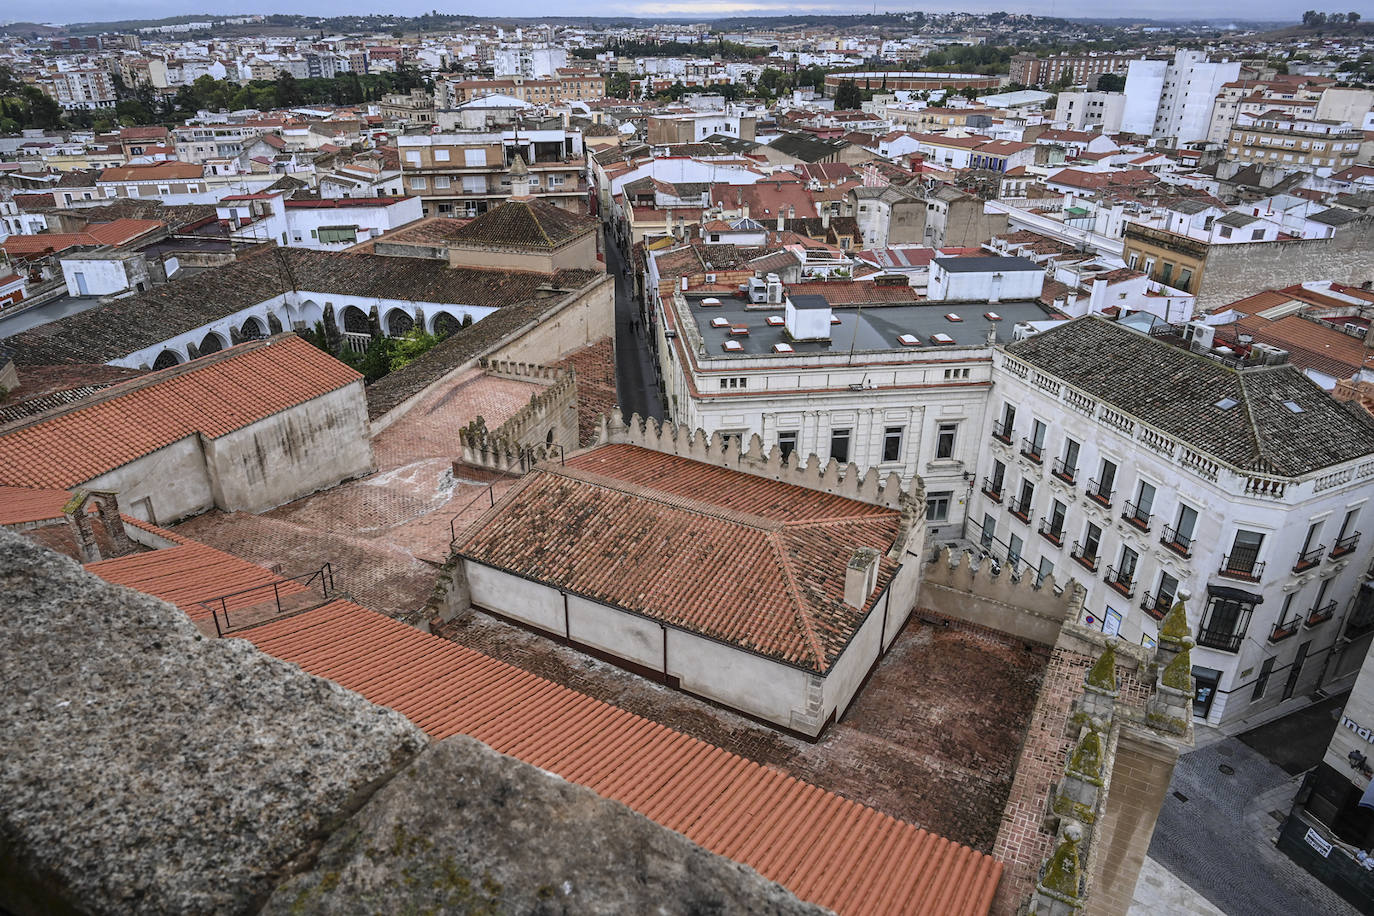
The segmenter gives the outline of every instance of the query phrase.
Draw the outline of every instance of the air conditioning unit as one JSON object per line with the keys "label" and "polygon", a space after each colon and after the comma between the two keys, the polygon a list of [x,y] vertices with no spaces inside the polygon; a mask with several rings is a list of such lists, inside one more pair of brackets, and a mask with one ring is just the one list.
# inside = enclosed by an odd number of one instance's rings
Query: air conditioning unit
{"label": "air conditioning unit", "polygon": [[1190,348],[1195,352],[1204,352],[1212,348],[1215,337],[1215,329],[1204,322],[1198,321],[1190,321],[1183,328],[1183,339],[1190,343]]}
{"label": "air conditioning unit", "polygon": [[1346,333],[1359,338],[1363,338],[1367,336],[1368,331],[1368,327],[1352,323],[1345,323],[1344,328]]}
{"label": "air conditioning unit", "polygon": [[1274,365],[1287,363],[1289,355],[1288,351],[1279,347],[1262,343],[1257,343],[1252,346],[1252,356],[1263,365]]}
{"label": "air conditioning unit", "polygon": [[1022,341],[1036,335],[1038,332],[1032,325],[1026,322],[1019,322],[1014,325],[1012,335],[1013,341]]}

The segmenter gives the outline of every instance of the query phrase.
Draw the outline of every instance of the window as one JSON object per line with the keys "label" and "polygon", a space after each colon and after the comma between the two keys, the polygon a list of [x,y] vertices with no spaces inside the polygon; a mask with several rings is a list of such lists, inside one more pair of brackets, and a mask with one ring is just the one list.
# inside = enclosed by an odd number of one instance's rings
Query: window
{"label": "window", "polygon": [[788,460],[796,448],[798,440],[798,432],[794,430],[789,431],[780,431],[778,435],[778,445],[781,450],[783,459]]}
{"label": "window", "polygon": [[988,481],[988,490],[992,493],[996,494],[999,501],[1005,482],[1005,477],[1006,465],[1002,462],[994,459],[992,476]]}
{"label": "window", "polygon": [[848,463],[850,459],[850,448],[851,430],[847,428],[832,429],[830,445],[830,457],[840,463]]}
{"label": "window", "polygon": [[1146,257],[1142,271],[1147,275],[1152,275],[1154,270],[1155,262],[1155,258],[1151,257]]}
{"label": "window", "polygon": [[1022,552],[1024,548],[1024,542],[1022,538],[1015,534],[1010,534],[1008,541],[1008,561],[1015,570],[1022,561]]}
{"label": "window", "polygon": [[1257,229],[1252,231],[1252,240],[1262,240],[1264,236],[1264,229]]}
{"label": "window", "polygon": [[1249,600],[1245,593],[1229,591],[1225,594],[1213,594],[1205,610],[1202,624],[1199,631],[1198,643],[1205,647],[1231,652],[1238,651],[1246,634],[1250,617],[1256,600]]}
{"label": "window", "polygon": [[1166,285],[1170,283],[1175,264],[1164,262],[1161,267],[1160,278],[1160,282]]}
{"label": "window", "polygon": [[421,164],[421,153],[418,151],[408,151],[406,154],[406,162],[411,165],[418,166]]}
{"label": "window", "polygon": [[1166,612],[1172,605],[1176,597],[1179,584],[1178,580],[1166,572],[1161,572],[1156,598]]}
{"label": "window", "polygon": [[1257,578],[1263,567],[1257,560],[1264,538],[1262,533],[1240,529],[1236,532],[1231,551],[1225,558],[1222,573],[1236,577],[1251,579]]}
{"label": "window", "polygon": [[1016,407],[1010,403],[1004,403],[1002,414],[1000,422],[994,425],[994,435],[1005,442],[1010,442],[1016,418]]}
{"label": "window", "polygon": [[1139,262],[1139,253],[1133,252],[1129,254],[1128,263],[1128,267],[1133,270],[1136,269],[1137,265]]}
{"label": "window", "polygon": [[952,423],[944,423],[939,425],[937,434],[936,459],[949,459],[953,458],[955,446],[958,424]]}
{"label": "window", "polygon": [[434,187],[437,189],[447,189],[450,187],[451,179],[446,176],[436,176],[434,180]]}
{"label": "window", "polygon": [[410,188],[413,190],[421,190],[427,188],[427,179],[423,177],[412,177],[410,180]]}
{"label": "window", "polygon": [[1101,545],[1102,529],[1089,521],[1086,527],[1084,539],[1078,555],[1090,563],[1095,565]]}
{"label": "window", "polygon": [[1343,519],[1337,540],[1333,545],[1331,555],[1335,557],[1344,555],[1354,550],[1360,537],[1360,532],[1354,528],[1361,508],[1357,507],[1348,510]]}
{"label": "window", "polygon": [[1056,469],[1058,476],[1072,483],[1076,475],[1080,451],[1080,443],[1070,438],[1066,438],[1063,455],[1060,461],[1060,467]]}
{"label": "window", "polygon": [[1181,270],[1175,287],[1185,292],[1190,291],[1191,282],[1193,274],[1192,270],[1186,268]]}
{"label": "window", "polygon": [[940,522],[948,520],[949,510],[952,497],[952,491],[941,491],[927,494],[927,521]]}
{"label": "window", "polygon": [[487,163],[486,151],[483,149],[464,149],[464,166],[471,167],[485,166]]}
{"label": "window", "polygon": [[1054,563],[1049,557],[1042,557],[1040,563],[1037,573],[1035,584],[1036,588],[1040,586],[1048,576],[1052,575],[1054,568]]}
{"label": "window", "polygon": [[1232,228],[1229,226],[1222,226],[1219,231],[1222,238],[1228,239],[1232,237]]}
{"label": "window", "polygon": [[1252,696],[1252,702],[1260,700],[1264,693],[1272,673],[1276,657],[1272,656],[1265,658],[1261,666],[1260,671],[1256,679]]}
{"label": "window", "polygon": [[884,433],[882,456],[882,462],[896,462],[901,460],[902,443],[904,427],[886,427]]}
{"label": "window", "polygon": [[1028,521],[1031,514],[1035,488],[1033,482],[1024,478],[1021,483],[1020,490],[1017,501],[1011,507],[1011,512],[1023,521]]}
{"label": "window", "polygon": [[485,193],[487,189],[486,180],[484,176],[479,175],[475,176],[465,176],[461,179],[464,193],[473,194],[478,194]]}
{"label": "window", "polygon": [[983,548],[991,548],[995,540],[996,526],[995,520],[992,515],[985,513],[981,530],[980,543]]}
{"label": "window", "polygon": [[433,152],[433,159],[437,162],[446,162],[450,161],[450,151],[446,149],[435,149]]}

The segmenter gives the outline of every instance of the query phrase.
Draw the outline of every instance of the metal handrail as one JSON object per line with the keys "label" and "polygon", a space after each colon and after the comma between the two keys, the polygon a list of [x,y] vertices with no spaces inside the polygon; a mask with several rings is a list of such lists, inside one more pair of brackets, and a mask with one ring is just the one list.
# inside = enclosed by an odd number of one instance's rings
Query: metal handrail
{"label": "metal handrail", "polygon": [[1165,525],[1162,530],[1160,541],[1162,545],[1171,549],[1183,556],[1188,558],[1191,554],[1191,546],[1193,542],[1193,538],[1181,534],[1172,526]]}
{"label": "metal handrail", "polygon": [[1293,572],[1300,572],[1313,567],[1319,564],[1326,549],[1325,544],[1318,544],[1317,546],[1301,552],[1298,557],[1293,566]]}
{"label": "metal handrail", "polygon": [[1122,519],[1142,530],[1148,531],[1153,514],[1149,512],[1142,513],[1138,502],[1126,501],[1123,506]]}
{"label": "metal handrail", "polygon": [[[334,588],[334,580],[331,562],[327,562],[317,569],[287,577],[280,577],[269,583],[264,583],[197,602],[199,606],[211,612],[217,636],[222,637],[225,630],[232,626],[229,616],[228,599],[271,589],[278,614],[282,613],[281,600],[281,586],[301,580],[300,584],[308,588],[318,580],[320,584],[322,599],[327,599]],[[221,613],[223,617],[223,627],[220,622]]]}
{"label": "metal handrail", "polygon": [[[471,499],[455,514],[449,518],[450,538],[450,549],[457,542],[456,521],[474,504],[484,495],[488,496],[489,506],[494,507],[494,487],[498,483],[508,479],[512,480],[517,479],[528,472],[528,467],[517,474],[508,469],[500,472],[500,476],[492,481]],[[546,448],[558,448],[560,456],[560,465],[566,466],[566,448],[559,444],[549,444]],[[535,462],[533,455],[535,446],[525,446],[521,453],[530,458],[532,468]]]}
{"label": "metal handrail", "polygon": [[1051,473],[1061,480],[1072,485],[1076,481],[1077,466],[1068,467],[1063,458],[1058,458],[1053,462]]}
{"label": "metal handrail", "polygon": [[1043,463],[1043,444],[1038,444],[1028,437],[1022,437],[1020,453],[1036,463]]}
{"label": "metal handrail", "polygon": [[1115,493],[1115,489],[1104,491],[1102,485],[1095,479],[1090,479],[1085,491],[1086,495],[1090,498],[1104,506],[1110,506]]}
{"label": "metal handrail", "polygon": [[1331,558],[1342,556],[1354,550],[1361,536],[1361,532],[1357,531],[1345,537],[1338,539],[1333,546],[1331,552]]}

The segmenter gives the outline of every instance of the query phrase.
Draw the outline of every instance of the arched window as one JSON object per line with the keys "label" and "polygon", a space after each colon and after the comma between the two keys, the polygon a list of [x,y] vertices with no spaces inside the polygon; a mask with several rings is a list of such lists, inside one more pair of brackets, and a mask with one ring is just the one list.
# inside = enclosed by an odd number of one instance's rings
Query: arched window
{"label": "arched window", "polygon": [[414,319],[402,309],[395,309],[388,314],[387,321],[387,332],[390,337],[399,337],[405,335],[414,327]]}
{"label": "arched window", "polygon": [[206,355],[212,353],[218,352],[224,349],[224,343],[220,336],[214,332],[210,332],[205,335],[198,348],[201,355]]}
{"label": "arched window", "polygon": [[256,317],[249,317],[244,322],[241,328],[241,336],[246,340],[253,340],[265,338],[267,336],[262,324]]}
{"label": "arched window", "polygon": [[182,362],[178,354],[170,349],[166,349],[161,352],[153,363],[153,369],[158,370],[168,368],[177,365]]}
{"label": "arched window", "polygon": [[433,324],[434,333],[440,337],[448,337],[460,329],[459,321],[450,314],[446,312],[440,312],[435,318]]}
{"label": "arched window", "polygon": [[369,333],[369,320],[367,314],[361,309],[355,306],[348,306],[344,308],[342,317],[345,331],[349,333]]}

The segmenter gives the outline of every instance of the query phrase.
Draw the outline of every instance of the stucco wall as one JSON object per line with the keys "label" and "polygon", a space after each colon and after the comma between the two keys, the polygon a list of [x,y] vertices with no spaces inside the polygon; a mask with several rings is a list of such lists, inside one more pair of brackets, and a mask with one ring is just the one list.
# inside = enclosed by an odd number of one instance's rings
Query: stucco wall
{"label": "stucco wall", "polygon": [[567,269],[595,269],[600,266],[597,257],[597,233],[591,232],[582,238],[548,253],[529,253],[500,249],[489,249],[474,247],[449,247],[449,263],[451,267],[472,267],[544,273]]}
{"label": "stucco wall", "polygon": [[684,631],[670,629],[668,633],[668,675],[678,678],[682,689],[785,727],[796,727],[791,712],[805,709],[807,687],[810,677],[807,673]]}
{"label": "stucco wall", "polygon": [[532,328],[491,353],[491,357],[546,365],[557,361],[577,350],[614,334],[614,278],[608,277],[575,296],[564,306],[538,323]]}
{"label": "stucco wall", "polygon": [[136,517],[145,517],[143,499],[150,500],[154,522],[163,525],[206,511],[214,506],[213,490],[200,437],[191,435],[84,483],[87,488],[117,491],[123,511]]}
{"label": "stucco wall", "polygon": [[213,487],[215,504],[224,510],[259,512],[373,470],[374,463],[368,431],[368,419],[361,379],[345,387],[206,443],[205,452]]}
{"label": "stucco wall", "polygon": [[576,596],[568,596],[568,633],[573,641],[611,654],[638,665],[660,671],[663,667],[664,630],[659,624]]}

